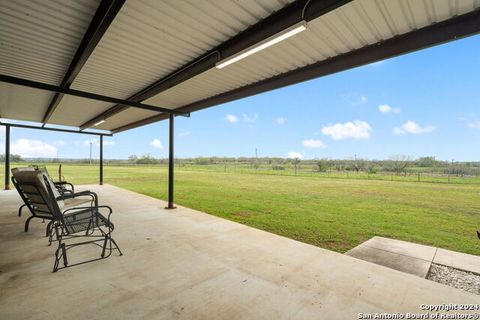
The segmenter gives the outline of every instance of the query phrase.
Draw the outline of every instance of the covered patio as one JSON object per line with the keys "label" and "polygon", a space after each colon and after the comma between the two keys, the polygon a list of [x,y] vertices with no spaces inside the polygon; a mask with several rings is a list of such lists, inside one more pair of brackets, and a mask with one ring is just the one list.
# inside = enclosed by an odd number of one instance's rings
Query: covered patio
{"label": "covered patio", "polygon": [[[15,191],[0,192],[0,224],[2,231],[0,238],[2,245],[0,252],[0,318],[5,319],[62,319],[66,318],[123,319],[314,319],[357,319],[359,313],[405,312],[426,313],[419,308],[421,304],[479,303],[478,296],[412,275],[309,245],[183,207],[179,207],[174,211],[165,209],[165,202],[109,185],[88,185],[80,187],[97,192],[102,200],[113,205],[116,228],[116,238],[125,254],[121,258],[115,255],[108,259],[73,267],[52,275],[52,247],[48,247],[44,232],[45,225],[38,220],[34,220],[28,233],[23,232],[23,220],[16,215],[20,200]],[[80,250],[71,255],[72,259],[84,259],[92,255],[92,251]]]}
{"label": "covered patio", "polygon": [[[414,276],[175,205],[174,200],[174,125],[176,116],[187,116],[202,109],[473,35],[480,33],[480,1],[297,0],[239,1],[137,1],[113,0],[53,1],[0,1],[0,125],[5,126],[5,191],[0,192],[0,319],[25,318],[46,319],[81,318],[110,319],[134,318],[155,319],[355,319],[362,313],[401,312],[422,313],[421,304],[479,303],[478,296]],[[10,131],[17,128],[56,131],[100,136],[99,185],[78,186],[98,193],[102,203],[113,206],[116,238],[125,255],[77,266],[51,274],[53,248],[46,245],[45,225],[33,220],[29,233],[23,231],[24,220],[16,215],[21,200],[15,190],[10,190]],[[103,184],[103,137],[167,119],[169,126],[169,173],[167,202]],[[71,258],[80,261],[93,253],[80,247]]]}

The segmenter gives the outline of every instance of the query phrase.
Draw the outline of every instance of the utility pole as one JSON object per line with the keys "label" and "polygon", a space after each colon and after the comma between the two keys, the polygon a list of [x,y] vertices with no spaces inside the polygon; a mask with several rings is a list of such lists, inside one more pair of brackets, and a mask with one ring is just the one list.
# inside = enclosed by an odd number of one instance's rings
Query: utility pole
{"label": "utility pole", "polygon": [[92,162],[92,146],[93,142],[91,141],[89,142],[90,148],[90,155],[89,157],[90,161],[89,161],[91,166]]}

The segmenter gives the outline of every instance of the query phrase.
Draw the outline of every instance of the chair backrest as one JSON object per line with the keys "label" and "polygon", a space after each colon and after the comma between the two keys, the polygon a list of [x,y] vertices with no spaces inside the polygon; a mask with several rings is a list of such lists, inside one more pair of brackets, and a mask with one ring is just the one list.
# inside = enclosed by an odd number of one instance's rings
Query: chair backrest
{"label": "chair backrest", "polygon": [[42,165],[44,166],[36,165],[29,165],[28,169],[29,168],[32,168],[36,170],[44,172],[50,179],[51,177],[48,171],[46,166]]}
{"label": "chair backrest", "polygon": [[63,201],[58,201],[56,200],[60,195],[49,177],[42,171],[31,168],[27,169],[23,168],[12,169],[12,179],[22,198],[26,198],[29,203],[33,208],[34,212],[43,216],[47,215],[56,220],[63,218],[60,209],[64,205]]}

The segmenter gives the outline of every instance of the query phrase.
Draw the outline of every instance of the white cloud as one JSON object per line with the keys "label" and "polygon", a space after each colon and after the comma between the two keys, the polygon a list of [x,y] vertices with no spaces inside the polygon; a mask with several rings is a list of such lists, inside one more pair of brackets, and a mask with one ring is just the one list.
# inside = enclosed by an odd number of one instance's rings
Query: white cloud
{"label": "white cloud", "polygon": [[379,105],[378,110],[383,113],[400,113],[401,110],[398,108],[392,108],[390,105],[386,104],[381,104],[383,105]]}
{"label": "white cloud", "polygon": [[104,140],[104,142],[103,142],[105,146],[113,146],[115,145],[115,141],[113,140]]}
{"label": "white cloud", "polygon": [[57,149],[53,146],[38,140],[20,139],[16,141],[11,145],[11,153],[19,155],[26,158],[37,157],[41,157],[52,158],[57,156]]}
{"label": "white cloud", "polygon": [[360,100],[362,103],[366,103],[368,99],[367,98],[366,96],[362,96],[361,95]]}
{"label": "white cloud", "polygon": [[160,140],[156,138],[152,140],[151,145],[151,146],[155,147],[153,148],[163,149],[163,146]]}
{"label": "white cloud", "polygon": [[238,122],[238,117],[234,115],[230,114],[226,115],[225,119],[229,122],[231,123],[235,123]]}
{"label": "white cloud", "polygon": [[404,134],[408,133],[413,134],[422,134],[431,132],[437,129],[433,126],[429,125],[423,127],[414,121],[410,120],[403,124],[401,128],[397,127],[393,129],[393,133],[398,135],[399,134]]}
{"label": "white cloud", "polygon": [[300,153],[296,152],[288,152],[287,154],[287,158],[294,159],[302,159],[303,157],[304,156]]}
{"label": "white cloud", "polygon": [[309,148],[326,148],[326,145],[320,140],[309,139],[307,140],[303,140],[302,143],[303,146]]}
{"label": "white cloud", "polygon": [[321,131],[324,135],[329,135],[333,140],[338,140],[350,138],[357,139],[368,139],[372,130],[371,126],[365,121],[356,120],[352,122],[338,123],[323,127]]}
{"label": "white cloud", "polygon": [[243,114],[243,121],[249,123],[255,123],[258,119],[258,114],[256,113],[251,117],[246,114]]}
{"label": "white cloud", "polygon": [[468,125],[469,128],[476,129],[480,129],[480,121],[473,121],[475,122],[470,122]]}
{"label": "white cloud", "polygon": [[282,117],[277,117],[279,118],[275,118],[277,119],[275,120],[278,125],[282,125],[286,123],[287,119],[288,118]]}

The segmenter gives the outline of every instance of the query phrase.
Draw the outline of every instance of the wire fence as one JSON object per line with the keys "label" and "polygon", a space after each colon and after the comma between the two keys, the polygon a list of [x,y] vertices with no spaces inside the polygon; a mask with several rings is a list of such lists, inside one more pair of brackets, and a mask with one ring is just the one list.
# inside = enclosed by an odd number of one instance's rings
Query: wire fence
{"label": "wire fence", "polygon": [[480,172],[473,174],[461,174],[443,173],[436,171],[418,170],[418,168],[408,169],[399,174],[390,171],[379,171],[375,172],[344,170],[324,170],[322,171],[316,170],[314,166],[308,165],[300,165],[282,166],[266,164],[253,165],[245,164],[235,164],[229,163],[204,165],[190,164],[177,164],[178,170],[193,171],[216,172],[247,174],[274,175],[287,176],[312,177],[325,178],[348,179],[376,180],[391,181],[421,182],[438,183],[480,184]]}
{"label": "wire fence", "polygon": [[[480,170],[477,169],[471,170],[470,174],[450,173],[446,170],[441,168],[437,168],[433,170],[415,167],[406,169],[399,174],[391,171],[379,170],[374,172],[358,170],[336,170],[328,169],[320,171],[316,166],[308,164],[295,164],[291,163],[279,165],[275,164],[235,163],[219,163],[201,164],[180,162],[175,165],[177,171],[213,172],[218,173],[241,174],[268,175],[300,177],[330,178],[335,179],[348,179],[371,180],[394,181],[439,183],[452,184],[480,184]],[[151,164],[141,164],[113,161],[105,161],[104,166],[106,168],[110,167],[139,168],[156,168],[165,170],[169,167],[167,163]],[[90,167],[94,167],[98,166],[98,162],[90,163],[80,163],[68,162],[61,164],[65,167],[73,166]],[[23,163],[12,164],[12,167],[29,165],[34,163],[21,162]],[[56,167],[60,163],[42,163],[45,165]],[[2,176],[3,168],[0,171],[0,176]]]}

